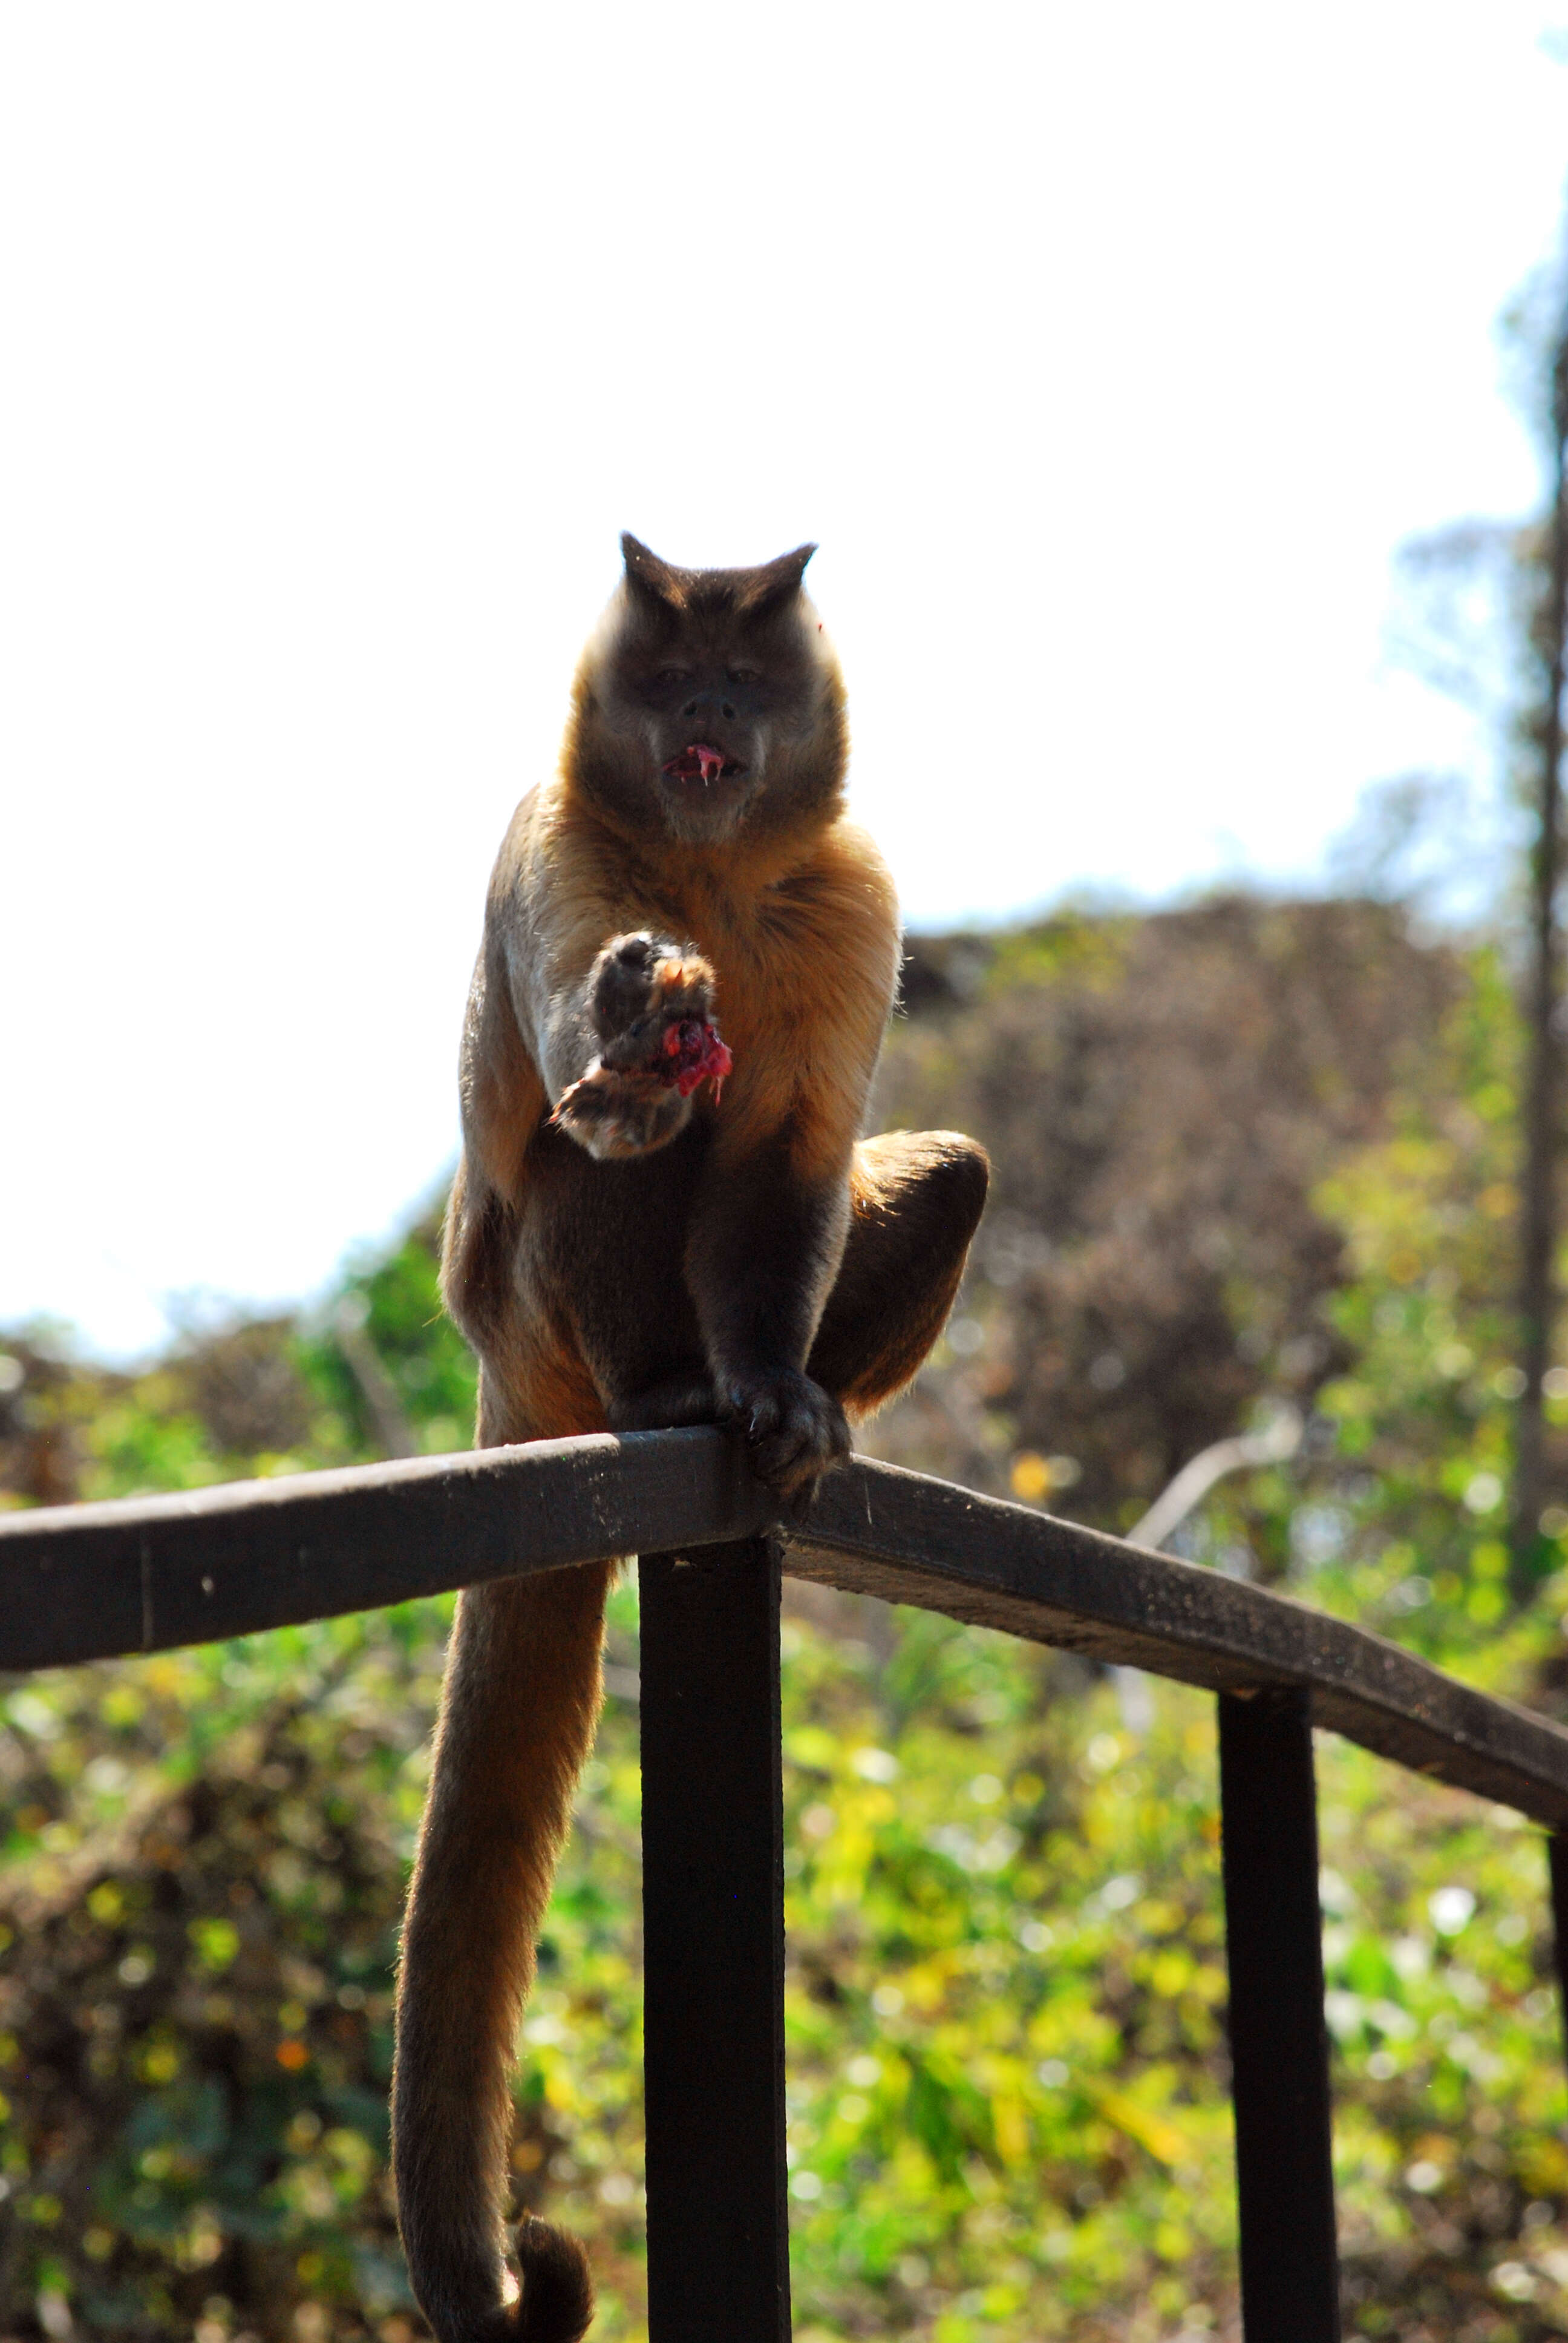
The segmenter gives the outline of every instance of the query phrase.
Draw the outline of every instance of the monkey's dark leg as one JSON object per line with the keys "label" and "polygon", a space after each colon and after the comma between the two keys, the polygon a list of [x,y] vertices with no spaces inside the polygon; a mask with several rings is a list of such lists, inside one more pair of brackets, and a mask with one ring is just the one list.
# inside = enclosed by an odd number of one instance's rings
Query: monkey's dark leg
{"label": "monkey's dark leg", "polygon": [[638,1394],[608,1403],[607,1414],[610,1428],[618,1433],[715,1424],[720,1416],[711,1375],[703,1372],[671,1377]]}
{"label": "monkey's dark leg", "polygon": [[547,1132],[537,1146],[536,1212],[542,1232],[543,1277],[550,1311],[570,1326],[573,1346],[589,1369],[608,1425],[618,1432],[716,1422],[716,1403],[693,1303],[682,1272],[687,1223],[707,1146],[706,1132],[694,1127],[647,1159],[594,1162],[570,1139]]}
{"label": "monkey's dark leg", "polygon": [[807,1369],[854,1417],[869,1413],[909,1383],[932,1347],[952,1305],[988,1190],[989,1162],[982,1148],[959,1133],[889,1133],[857,1146],[851,1179],[851,1227],[840,1272],[825,1307]]}

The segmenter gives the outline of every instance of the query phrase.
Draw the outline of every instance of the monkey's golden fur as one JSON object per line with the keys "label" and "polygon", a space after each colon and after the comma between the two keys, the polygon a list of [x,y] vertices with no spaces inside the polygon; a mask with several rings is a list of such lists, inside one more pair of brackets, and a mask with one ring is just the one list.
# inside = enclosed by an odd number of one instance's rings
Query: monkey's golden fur
{"label": "monkey's golden fur", "polygon": [[[748,1434],[756,1468],[785,1494],[805,1491],[847,1446],[844,1412],[863,1416],[914,1374],[950,1309],[985,1191],[984,1155],[952,1133],[857,1138],[895,988],[900,946],[893,887],[870,840],[843,816],[844,694],[837,664],[799,582],[809,548],[757,571],[678,572],[627,539],[627,578],[580,665],[559,775],[518,808],[497,861],[465,1031],[461,1074],[464,1151],[447,1215],[444,1279],[447,1306],[480,1357],[479,1445],[680,1422],[732,1421]],[[399,2213],[417,2295],[442,2343],[574,2343],[592,2317],[586,2263],[573,2240],[533,2222],[517,2238],[522,2292],[508,2276],[500,2212],[511,2112],[508,2076],[551,1880],[598,1706],[606,1564],[473,1588],[461,1597],[403,1949],[394,2114]],[[705,1090],[689,1102],[631,1071],[636,1037],[691,1013],[713,1017],[735,1059],[719,1103]],[[676,773],[686,741],[720,742],[726,779],[699,793]]]}

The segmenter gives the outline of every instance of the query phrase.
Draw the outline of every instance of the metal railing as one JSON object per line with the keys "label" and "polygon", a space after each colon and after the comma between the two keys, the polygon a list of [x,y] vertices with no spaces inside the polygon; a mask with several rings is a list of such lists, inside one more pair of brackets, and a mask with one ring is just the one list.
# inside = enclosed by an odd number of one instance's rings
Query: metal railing
{"label": "metal railing", "polygon": [[1410,1768],[1513,1808],[1547,1827],[1559,1980],[1568,1941],[1568,1732],[1461,1684],[1380,1638],[1279,1594],[948,1483],[858,1458],[826,1481],[803,1520],[780,1520],[732,1440],[712,1429],[582,1438],[0,1517],[0,1670],[25,1670],[154,1651],[357,1611],[499,1577],[640,1554],[648,2238],[650,2343],[787,2343],[789,2333],[784,2105],[784,1955],[779,1613],[780,1573],[926,1609],[1212,1689],[1219,1694],[1221,1799],[1243,2316],[1249,2343],[1334,2343],[1339,2319],[1312,1727],[1321,1725]]}

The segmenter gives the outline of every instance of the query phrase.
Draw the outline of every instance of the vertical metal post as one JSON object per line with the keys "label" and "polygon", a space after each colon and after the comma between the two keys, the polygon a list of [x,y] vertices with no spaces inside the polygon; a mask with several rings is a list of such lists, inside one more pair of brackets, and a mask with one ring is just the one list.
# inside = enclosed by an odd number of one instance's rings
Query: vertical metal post
{"label": "vertical metal post", "polygon": [[1547,1839],[1550,1896],[1553,1930],[1553,1961],[1558,1985],[1564,2035],[1564,2048],[1568,2052],[1568,1832],[1555,1831]]}
{"label": "vertical metal post", "polygon": [[1338,2272],[1331,2143],[1331,2105],[1318,1880],[1318,1852],[1310,1701],[1306,1689],[1286,1688],[1219,1696],[1220,1769],[1243,2325],[1247,2343],[1339,2343]]}
{"label": "vertical metal post", "polygon": [[648,2301],[650,2343],[789,2343],[790,2332],[786,2186],[783,2030],[783,1898],[778,1555],[764,1540],[641,1558],[640,1583]]}

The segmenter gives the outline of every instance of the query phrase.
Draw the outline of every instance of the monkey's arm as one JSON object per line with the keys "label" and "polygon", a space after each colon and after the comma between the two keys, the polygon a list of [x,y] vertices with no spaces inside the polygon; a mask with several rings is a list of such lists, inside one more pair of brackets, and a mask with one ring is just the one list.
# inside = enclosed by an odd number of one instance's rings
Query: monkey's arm
{"label": "monkey's arm", "polygon": [[792,932],[780,929],[771,950],[770,1012],[756,1031],[740,1030],[732,1101],[719,1118],[690,1226],[685,1266],[721,1410],[747,1430],[759,1475],[786,1490],[804,1487],[849,1450],[849,1429],[841,1409],[804,1371],[813,1337],[841,1263],[849,1222],[849,1172],[895,989],[900,950],[892,884],[869,842],[843,824],[796,902]]}
{"label": "monkey's arm", "polygon": [[687,1283],[695,1302],[721,1413],[747,1432],[759,1477],[788,1492],[809,1484],[849,1450],[849,1426],[839,1405],[803,1372],[813,1336],[842,1259],[849,1216],[848,1168],[814,1171],[800,1163],[789,1130],[779,1131],[744,1161],[711,1166],[694,1212],[686,1260]]}
{"label": "monkey's arm", "polygon": [[607,858],[601,843],[562,815],[558,801],[541,791],[519,809],[493,876],[487,910],[486,956],[490,991],[505,1002],[508,1021],[534,1069],[535,1127],[543,1111],[596,1158],[636,1156],[668,1142],[689,1120],[692,1092],[703,1079],[727,1071],[727,1056],[709,1023],[713,971],[691,949],[663,934],[629,880],[624,857]]}

